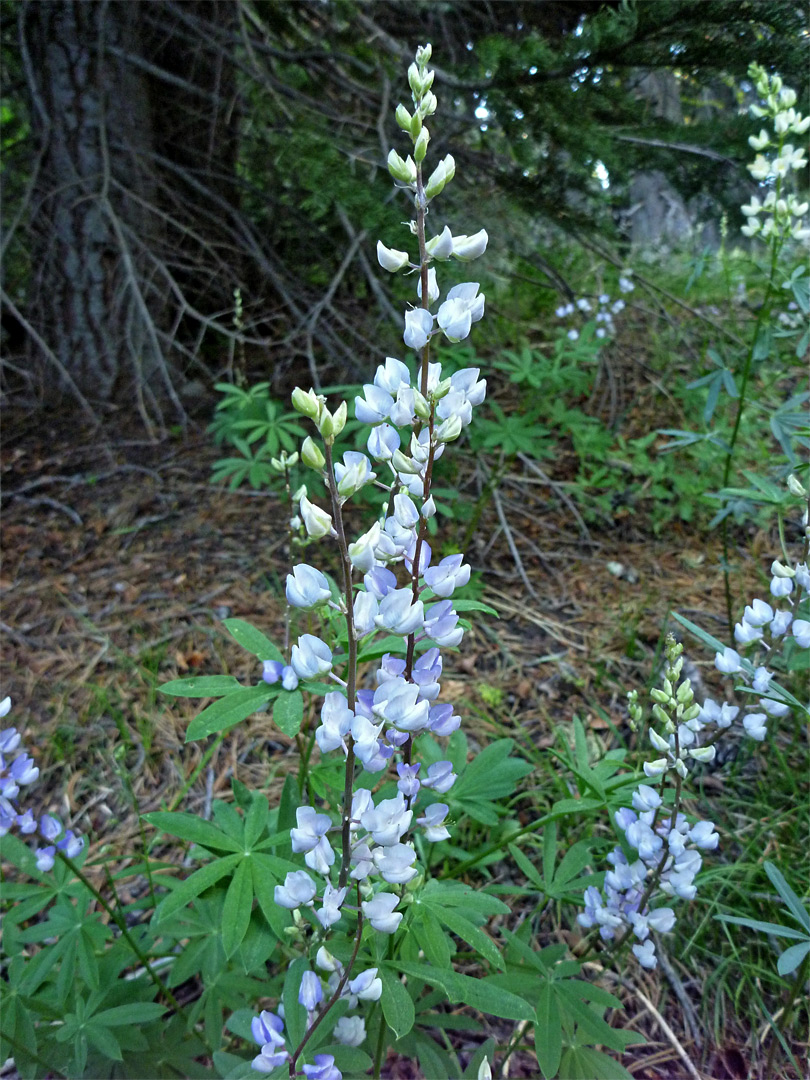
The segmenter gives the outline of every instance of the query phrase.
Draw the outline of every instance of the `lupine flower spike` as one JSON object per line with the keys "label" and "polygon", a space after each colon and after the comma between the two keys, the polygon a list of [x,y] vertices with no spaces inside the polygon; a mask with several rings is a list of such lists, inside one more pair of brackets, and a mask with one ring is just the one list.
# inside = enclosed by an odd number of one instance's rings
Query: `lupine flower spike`
{"label": "lupine flower spike", "polygon": [[[461,721],[441,699],[442,647],[457,647],[463,636],[452,594],[469,581],[470,567],[459,554],[434,562],[427,538],[428,521],[437,514],[431,491],[433,464],[472,421],[473,409],[485,399],[486,384],[475,367],[443,377],[440,364],[430,361],[431,342],[439,336],[452,343],[466,339],[485,313],[485,299],[477,282],[458,283],[443,294],[437,266],[451,258],[467,264],[486,252],[487,232],[455,233],[446,224],[430,239],[424,231],[428,207],[455,175],[455,162],[449,154],[428,171],[426,158],[430,137],[427,121],[437,110],[429,45],[419,48],[408,73],[413,110],[399,104],[395,120],[412,142],[412,153],[403,157],[393,149],[386,163],[396,186],[408,192],[416,213],[402,242],[376,244],[377,262],[389,273],[417,271],[412,304],[403,317],[403,344],[416,353],[416,375],[402,359],[387,356],[355,402],[355,419],[369,426],[365,453],[349,451],[337,462],[332,448],[348,417],[345,401],[332,412],[323,396],[297,387],[292,396],[293,407],[314,423],[321,441],[310,435],[302,449],[302,461],[324,479],[324,492],[297,492],[299,515],[309,539],[337,542],[343,567],[342,596],[337,602],[324,571],[306,562],[295,566],[287,580],[286,595],[289,605],[309,612],[332,606],[346,619],[346,651],[335,655],[317,635],[304,633],[292,647],[289,664],[271,660],[263,664],[263,679],[293,686],[298,680],[333,678],[341,688],[325,694],[315,738],[321,754],[339,754],[346,763],[346,796],[340,821],[312,806],[298,806],[290,841],[307,868],[290,872],[275,890],[276,904],[294,911],[309,907],[325,933],[351,909],[353,919],[382,935],[394,934],[404,918],[400,906],[404,891],[420,872],[414,834],[433,844],[449,837],[447,805],[438,800],[457,779],[450,761],[433,762],[427,769],[418,760],[418,736],[449,737]],[[352,1006],[379,999],[383,988],[375,967],[359,973],[345,968],[321,946],[315,966],[330,973],[328,993],[315,971],[305,972],[298,993],[312,1027],[338,991]],[[265,1011],[253,1021],[253,1036],[262,1051],[253,1061],[254,1070],[267,1073],[288,1061],[292,1076],[299,1052],[286,1045],[283,1017]],[[355,538],[346,536],[343,505],[371,483],[385,492],[376,521]],[[404,638],[401,655],[384,654],[369,687],[357,687],[357,647],[380,633]],[[356,773],[387,771],[398,785],[395,797],[375,799],[368,787],[355,787]],[[365,1020],[356,1015],[342,1017],[334,1029],[335,1041],[357,1047],[365,1040]],[[333,1056],[322,1054],[300,1067],[311,1080],[341,1080]]]}

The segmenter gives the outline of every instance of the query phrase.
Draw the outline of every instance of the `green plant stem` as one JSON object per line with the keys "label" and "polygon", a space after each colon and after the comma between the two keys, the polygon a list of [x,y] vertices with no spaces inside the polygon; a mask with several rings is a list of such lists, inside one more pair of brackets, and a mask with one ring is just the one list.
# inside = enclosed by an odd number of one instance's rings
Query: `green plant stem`
{"label": "green plant stem", "polygon": [[294,1078],[296,1074],[296,1064],[306,1045],[332,1008],[340,998],[343,990],[348,981],[359,950],[363,927],[363,917],[360,896],[360,885],[358,881],[356,885],[357,893],[358,921],[354,947],[352,955],[332,996],[307,1031],[289,1061],[289,1077]]}
{"label": "green plant stem", "polygon": [[373,1076],[374,1080],[380,1080],[383,1055],[385,1051],[387,1025],[381,1010],[380,1021],[380,1026],[374,1060],[374,1065]]}
{"label": "green plant stem", "polygon": [[43,1059],[30,1048],[22,1045],[16,1040],[5,1032],[0,1031],[0,1038],[17,1051],[23,1053],[35,1063],[41,1066],[46,1072],[48,1076],[53,1076],[65,1080],[69,1080],[66,1074],[62,1072],[53,1065]]}
{"label": "green plant stem", "polygon": [[[754,359],[762,328],[769,317],[779,254],[782,246],[781,240],[775,238],[772,245],[770,269],[762,304],[758,312],[750,344],[744,361],[736,415],[724,463],[722,487],[727,488],[730,479],[735,449],[746,403],[746,396]],[[723,552],[723,571],[726,614],[729,637],[733,639],[734,621],[729,566],[729,538],[728,515],[723,519],[721,533]]]}
{"label": "green plant stem", "polygon": [[[72,872],[92,894],[100,905],[117,926],[127,944],[142,966],[162,997],[167,1001],[176,1012],[181,1014],[185,1011],[172,993],[161,981],[155,972],[151,968],[149,959],[131,935],[124,919],[121,914],[111,907],[99,891],[92,883],[74,861],[57,848],[56,855]],[[210,1051],[206,1044],[206,1049]]]}
{"label": "green plant stem", "polygon": [[[385,1050],[387,1026],[379,1001],[374,1003],[374,1008],[380,1008],[381,1013],[380,1020],[380,1027],[375,1054],[373,1073],[374,1080],[379,1080],[381,1072],[383,1055]],[[387,960],[390,961],[394,959],[394,940],[393,935],[389,937],[387,952]]]}
{"label": "green plant stem", "polygon": [[[804,999],[803,989],[810,973],[810,954],[807,954],[800,966],[796,977],[788,991],[789,995],[785,1008],[780,1030],[785,1036],[789,1028],[794,1009],[800,996]],[[765,1072],[766,1076],[775,1076],[773,1069],[775,1053],[778,1041],[775,1031],[769,1047]]]}
{"label": "green plant stem", "polygon": [[[332,446],[328,440],[324,440],[327,485],[331,496],[334,524],[341,556],[346,613],[348,663],[346,677],[347,706],[353,712],[355,708],[357,668],[357,642],[353,612],[352,569],[344,527],[341,504],[334,473]],[[348,747],[345,770],[342,816],[342,854],[338,888],[346,886],[350,867],[351,851],[351,813],[355,758],[351,734],[347,734],[346,738]]]}

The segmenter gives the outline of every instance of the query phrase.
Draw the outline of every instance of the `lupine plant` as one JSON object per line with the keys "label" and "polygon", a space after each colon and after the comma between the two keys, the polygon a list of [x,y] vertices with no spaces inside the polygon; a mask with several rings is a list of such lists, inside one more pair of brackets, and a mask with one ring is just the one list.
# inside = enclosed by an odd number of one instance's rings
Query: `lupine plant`
{"label": "lupine plant", "polygon": [[[741,361],[729,365],[712,349],[715,370],[690,384],[710,388],[705,420],[710,423],[721,395],[727,395],[733,402],[733,419],[727,439],[712,430],[702,433],[666,429],[662,433],[674,437],[668,450],[705,440],[719,448],[723,456],[722,488],[714,495],[723,503],[711,525],[722,524],[727,625],[730,633],[734,624],[729,567],[729,517],[749,513],[753,507],[778,506],[779,496],[771,478],[746,469],[744,474],[749,486],[733,486],[735,457],[743,419],[752,408],[751,394],[754,376],[761,365],[775,354],[777,337],[796,337],[795,357],[804,358],[809,341],[806,319],[810,311],[810,282],[803,250],[797,249],[810,235],[806,220],[810,205],[795,192],[796,178],[807,165],[805,149],[796,143],[810,128],[810,120],[795,109],[797,95],[777,74],[769,75],[759,64],[751,64],[748,74],[762,103],[750,105],[751,116],[769,124],[748,140],[756,155],[748,170],[764,195],[755,194],[741,209],[746,222],[740,231],[755,244],[753,258],[758,259],[757,244],[765,244],[765,261],[761,268],[765,286]],[[810,394],[801,390],[769,414],[769,425],[787,460],[786,472],[797,467],[795,447],[806,424],[806,411],[801,412]],[[780,306],[786,291],[804,318],[804,330],[784,329],[774,334],[772,311]]]}
{"label": "lupine plant", "polygon": [[[425,1076],[487,1080],[496,1049],[479,1021],[447,1004],[513,1022],[499,1053],[502,1076],[514,1051],[532,1049],[543,1077],[630,1077],[625,1069],[596,1045],[619,1053],[641,1037],[612,1027],[603,1015],[622,1006],[614,994],[580,976],[587,957],[630,953],[644,969],[657,966],[656,936],[674,930],[674,902],[695,897],[703,855],[719,846],[713,823],[687,816],[685,799],[692,768],[713,760],[716,741],[741,714],[739,705],[695,700],[678,641],[668,638],[663,682],[653,690],[648,737],[655,753],[638,772],[621,771],[624,751],[611,751],[593,766],[582,723],[574,720],[574,748],[561,755],[578,790],[526,825],[516,821],[505,804],[532,766],[511,755],[512,739],[498,740],[471,757],[460,717],[441,692],[444,657],[463,642],[465,613],[490,607],[458,596],[471,575],[462,553],[438,557],[434,465],[470,424],[487,388],[477,368],[463,368],[444,378],[434,347],[464,342],[483,315],[485,300],[476,281],[441,290],[442,265],[453,259],[465,264],[485,253],[488,234],[427,227],[428,213],[456,170],[449,154],[428,170],[429,120],[437,111],[429,45],[418,49],[408,73],[413,108],[397,107],[396,118],[412,153],[388,155],[388,170],[415,210],[402,250],[378,243],[377,260],[385,271],[413,276],[415,302],[403,316],[406,360],[387,357],[353,404],[356,422],[367,427],[365,450],[336,450],[350,411],[310,389],[293,392],[293,407],[313,425],[299,456],[316,480],[291,492],[295,451],[270,463],[285,481],[291,550],[322,549],[324,559],[294,563],[286,581],[287,613],[283,649],[241,618],[226,619],[224,628],[252,656],[257,680],[247,687],[230,675],[200,676],[163,685],[169,696],[216,699],[191,721],[188,741],[218,735],[266,708],[300,753],[300,768],[286,775],[278,805],[234,779],[233,801],[213,800],[211,820],[169,809],[143,815],[155,833],[126,865],[103,848],[89,861],[86,843],[51,814],[35,815],[24,799],[39,774],[14,728],[0,732],[0,828],[4,857],[31,880],[6,883],[3,896],[16,902],[3,927],[6,962],[0,1055],[13,1054],[20,1076],[249,1076],[257,1074],[325,1080],[381,1074],[388,1049],[417,1060]],[[746,734],[762,742],[770,722],[807,708],[777,682],[780,649],[789,672],[795,651],[809,648],[807,544],[800,562],[774,562],[770,601],[752,600],[736,629],[737,652],[681,620],[716,651],[717,670],[740,677],[754,704],[741,710]],[[557,822],[607,811],[618,832],[608,871],[596,870],[591,843],[579,840],[558,857]],[[589,940],[574,961],[565,944],[538,945],[538,929],[549,903],[575,905]],[[526,881],[475,890],[458,879],[505,857],[508,851]],[[163,833],[188,843],[188,874],[154,855]],[[469,820],[490,830],[489,847],[466,853],[463,838]],[[638,693],[629,694],[628,715],[634,730],[644,721]],[[497,894],[521,897],[521,924],[508,926],[512,910]],[[740,653],[769,646],[769,664]],[[358,529],[357,518],[371,504],[374,517]],[[462,1053],[451,1034],[472,1036]],[[795,476],[790,494],[808,498]]]}

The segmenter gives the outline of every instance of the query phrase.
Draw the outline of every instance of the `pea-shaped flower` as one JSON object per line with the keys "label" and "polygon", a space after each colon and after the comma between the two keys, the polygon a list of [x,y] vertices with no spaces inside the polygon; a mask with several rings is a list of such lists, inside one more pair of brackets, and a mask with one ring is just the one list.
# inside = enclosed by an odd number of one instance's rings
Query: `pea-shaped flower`
{"label": "pea-shaped flower", "polygon": [[464,283],[454,287],[449,291],[447,300],[440,306],[437,317],[438,324],[450,341],[458,342],[469,335],[471,324],[483,318],[485,301],[484,294],[478,295],[479,283]]}
{"label": "pea-shaped flower", "polygon": [[304,609],[310,609],[329,600],[331,593],[327,579],[321,571],[307,564],[299,564],[294,567],[292,573],[287,576],[286,595],[288,603],[292,606]]}
{"label": "pea-shaped flower", "polygon": [[396,931],[402,919],[402,914],[393,912],[398,902],[398,897],[389,893],[379,893],[372,900],[362,902],[361,906],[364,914],[373,928],[382,933],[392,934]]}
{"label": "pea-shaped flower", "polygon": [[298,643],[292,646],[291,655],[291,665],[296,675],[301,679],[311,678],[328,673],[332,667],[332,654],[330,649],[321,639],[309,634],[304,634],[298,639]]}

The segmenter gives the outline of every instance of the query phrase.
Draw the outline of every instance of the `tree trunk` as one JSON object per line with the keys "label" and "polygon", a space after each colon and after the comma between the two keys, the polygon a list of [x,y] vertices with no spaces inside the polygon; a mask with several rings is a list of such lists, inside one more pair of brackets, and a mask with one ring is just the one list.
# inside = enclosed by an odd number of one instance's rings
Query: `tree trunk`
{"label": "tree trunk", "polygon": [[32,207],[33,242],[32,277],[28,308],[39,341],[32,358],[43,387],[60,394],[77,391],[91,402],[137,401],[144,416],[159,416],[160,381],[169,382],[159,336],[162,300],[150,284],[144,252],[155,231],[155,220],[147,211],[153,195],[149,106],[144,77],[124,57],[136,51],[141,5],[135,0],[108,3],[97,0],[41,0],[26,6],[22,21],[22,43],[30,96],[31,118],[40,164]]}

